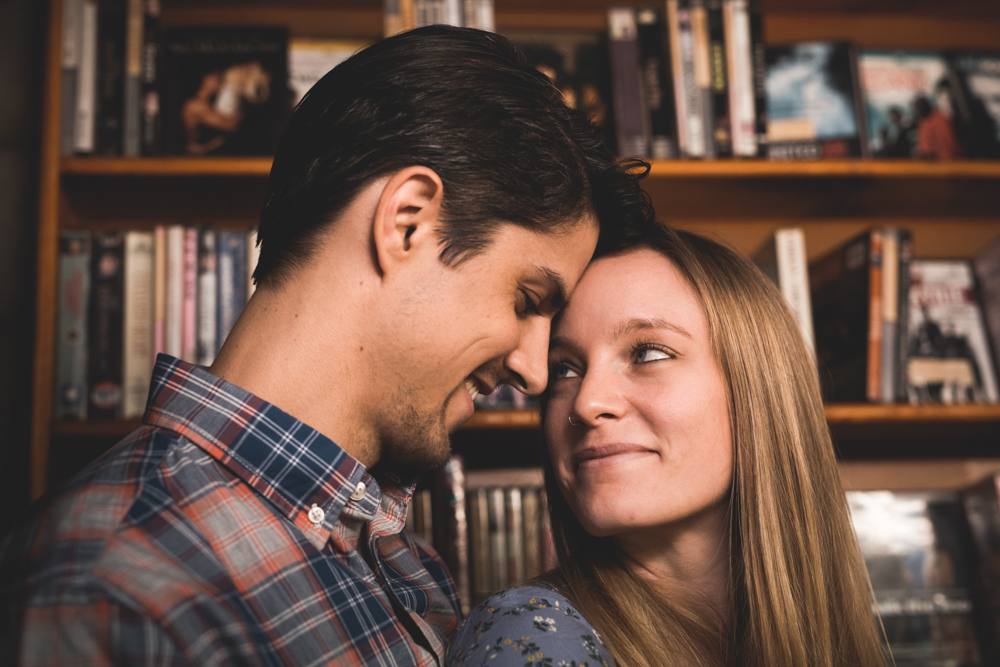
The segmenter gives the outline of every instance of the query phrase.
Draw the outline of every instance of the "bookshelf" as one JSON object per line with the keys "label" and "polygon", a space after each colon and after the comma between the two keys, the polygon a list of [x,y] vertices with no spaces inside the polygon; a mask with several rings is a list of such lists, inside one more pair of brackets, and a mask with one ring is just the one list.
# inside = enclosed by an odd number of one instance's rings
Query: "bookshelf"
{"label": "bookshelf", "polygon": [[[753,160],[655,161],[645,185],[661,217],[676,226],[708,234],[750,254],[777,226],[805,227],[810,255],[814,257],[872,224],[911,227],[918,257],[970,257],[1000,233],[1000,162],[843,161],[782,163]],[[50,0],[40,185],[30,485],[35,498],[47,488],[52,466],[66,471],[82,447],[106,447],[138,426],[138,421],[53,422],[52,412],[57,282],[57,238],[63,228],[131,228],[178,221],[222,227],[247,227],[257,219],[270,167],[270,158],[148,158],[60,157],[59,144],[61,0]],[[905,488],[925,479],[938,488],[955,488],[1000,465],[1000,406],[829,405],[826,411],[844,462],[842,471],[849,488]],[[772,43],[809,39],[850,39],[863,46],[1000,50],[1000,6],[993,0],[763,0],[765,41]],[[287,25],[294,36],[376,39],[382,31],[381,0],[344,0],[333,6],[324,0],[163,0],[163,25]],[[609,0],[495,0],[498,31],[604,30]],[[502,444],[501,452],[537,446],[538,411],[479,412],[455,439],[459,450]]]}

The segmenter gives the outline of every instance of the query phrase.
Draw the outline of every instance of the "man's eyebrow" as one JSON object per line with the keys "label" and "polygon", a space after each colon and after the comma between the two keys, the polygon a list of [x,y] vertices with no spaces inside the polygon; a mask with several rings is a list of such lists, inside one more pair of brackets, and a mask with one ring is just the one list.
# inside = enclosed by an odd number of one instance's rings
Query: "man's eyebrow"
{"label": "man's eyebrow", "polygon": [[672,323],[660,318],[634,318],[622,322],[618,324],[613,333],[615,339],[620,338],[626,335],[639,331],[649,329],[665,329],[673,331],[690,339],[693,338],[691,334],[681,326]]}
{"label": "man's eyebrow", "polygon": [[548,267],[538,267],[539,279],[544,282],[549,283],[549,287],[552,293],[551,300],[553,310],[560,310],[566,303],[568,296],[565,281],[559,273]]}

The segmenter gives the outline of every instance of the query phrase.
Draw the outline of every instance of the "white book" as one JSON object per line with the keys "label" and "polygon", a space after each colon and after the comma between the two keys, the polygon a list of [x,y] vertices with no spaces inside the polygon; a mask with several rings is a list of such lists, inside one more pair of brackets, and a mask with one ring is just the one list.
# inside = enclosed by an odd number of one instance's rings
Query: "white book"
{"label": "white book", "polygon": [[165,323],[166,301],[166,228],[162,225],[157,225],[154,230],[154,291],[153,300],[154,364],[156,355],[165,351]]}
{"label": "white book", "polygon": [[217,348],[217,298],[218,284],[217,261],[217,239],[215,229],[202,229],[199,242],[197,298],[198,316],[198,335],[196,357],[196,363],[203,366],[210,366],[214,361]]}
{"label": "white book", "polygon": [[127,418],[137,418],[143,415],[152,374],[154,357],[153,344],[154,233],[141,231],[128,231],[125,236],[123,324],[123,400],[122,417]]}
{"label": "white book", "polygon": [[289,85],[292,90],[292,106],[297,105],[312,86],[333,68],[366,46],[366,42],[357,40],[333,40],[294,38],[289,43],[288,65],[289,75]]}
{"label": "white book", "polygon": [[74,135],[75,118],[77,102],[77,86],[82,46],[82,0],[63,0],[62,4],[61,93],[61,151],[64,156],[73,153],[75,144]]}
{"label": "white book", "polygon": [[747,0],[724,0],[723,13],[729,88],[732,147],[734,157],[755,157],[758,152],[753,72],[752,46],[749,11]]}
{"label": "white book", "polygon": [[463,0],[463,22],[465,27],[474,28],[489,31],[495,31],[495,19],[494,4],[493,0]]}
{"label": "white book", "polygon": [[80,58],[77,82],[76,110],[74,128],[74,151],[78,153],[93,153],[95,146],[97,64],[97,44],[98,10],[97,0],[84,0],[81,12],[81,29]]}
{"label": "white book", "polygon": [[247,259],[246,265],[247,269],[247,276],[246,280],[247,292],[247,302],[256,290],[256,285],[253,279],[253,275],[256,269],[259,258],[260,251],[257,242],[257,232],[255,228],[247,233],[247,251],[246,255]]}
{"label": "white book", "polygon": [[164,353],[177,358],[183,358],[183,306],[184,284],[184,227],[180,225],[169,225],[166,230],[166,294],[164,320]]}
{"label": "white book", "polygon": [[761,269],[775,283],[782,294],[798,325],[807,349],[815,355],[815,349],[807,252],[804,231],[800,228],[777,229],[763,246],[753,256],[753,260]]}

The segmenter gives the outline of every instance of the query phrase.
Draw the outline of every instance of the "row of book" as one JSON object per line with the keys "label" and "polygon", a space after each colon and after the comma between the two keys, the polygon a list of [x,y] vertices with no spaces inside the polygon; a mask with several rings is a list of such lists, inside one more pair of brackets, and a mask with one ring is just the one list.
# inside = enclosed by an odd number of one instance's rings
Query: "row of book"
{"label": "row of book", "polygon": [[913,258],[911,233],[906,229],[874,228],[843,243],[809,264],[803,230],[779,228],[754,255],[755,262],[777,283],[798,322],[804,338],[815,351],[826,402],[980,403],[1000,401],[997,362],[1000,358],[1000,237],[971,260],[929,260]]}
{"label": "row of book", "polygon": [[154,231],[64,231],[60,237],[55,419],[135,418],[143,415],[156,354],[163,352],[196,364],[210,365],[254,289],[251,278],[256,262],[256,235],[254,231],[158,225]]}
{"label": "row of book", "polygon": [[542,472],[540,468],[466,470],[461,456],[456,455],[430,480],[422,481],[414,495],[407,517],[406,529],[432,544],[445,560],[456,581],[464,612],[494,593],[525,582],[554,567],[556,560],[546,506]]}
{"label": "row of book", "polygon": [[607,138],[621,155],[663,158],[766,157],[779,160],[861,157],[912,158],[938,160],[1000,157],[1000,53],[947,53],[917,50],[859,49],[845,41],[820,41],[764,46],[760,15],[748,0],[666,0],[665,7],[613,7],[608,10],[608,36],[596,43],[584,36],[576,45],[534,34],[525,49],[541,71],[549,74],[569,99],[605,126]]}
{"label": "row of book", "polygon": [[[897,666],[918,667],[993,665],[1000,660],[1000,472],[965,490],[924,492],[854,491],[846,493],[851,515],[874,591],[873,609],[880,613]],[[407,529],[432,543],[447,563],[456,580],[463,606],[466,610],[496,592],[529,580],[557,565],[547,515],[541,469],[465,470],[461,456],[456,456],[431,480],[420,483],[407,516]]]}

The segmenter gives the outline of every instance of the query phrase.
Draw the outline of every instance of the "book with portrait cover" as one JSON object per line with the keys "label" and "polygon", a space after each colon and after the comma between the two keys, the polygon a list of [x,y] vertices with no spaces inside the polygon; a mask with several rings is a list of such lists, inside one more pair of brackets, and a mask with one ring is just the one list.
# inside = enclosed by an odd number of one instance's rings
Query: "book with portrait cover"
{"label": "book with portrait cover", "polygon": [[870,152],[874,157],[950,160],[964,157],[964,150],[958,140],[954,120],[956,105],[947,61],[943,54],[923,51],[886,51],[865,49],[858,54],[858,65],[866,107]]}
{"label": "book with portrait cover", "polygon": [[177,27],[163,30],[163,68],[159,75],[162,110],[161,120],[166,153],[193,155],[273,155],[290,110],[287,80],[288,40],[287,29],[278,27]]}
{"label": "book with portrait cover", "polygon": [[874,604],[881,617],[895,664],[899,667],[973,666],[983,664],[975,628],[973,592],[976,586],[972,544],[961,498],[957,492],[920,492],[855,491],[846,493],[854,527],[874,592]]}
{"label": "book with portrait cover", "polygon": [[768,122],[768,158],[780,160],[863,157],[867,152],[864,124],[859,106],[856,53],[850,43],[818,41],[770,47],[766,50],[766,79]]}
{"label": "book with portrait cover", "polygon": [[950,67],[955,78],[956,128],[967,157],[985,159],[1000,159],[1000,53],[956,53],[950,57]]}
{"label": "book with portrait cover", "polygon": [[982,313],[976,292],[972,263],[965,260],[912,260],[910,271],[908,344],[909,356],[907,367],[907,392],[910,403],[945,403],[952,404],[998,401],[997,378]]}

